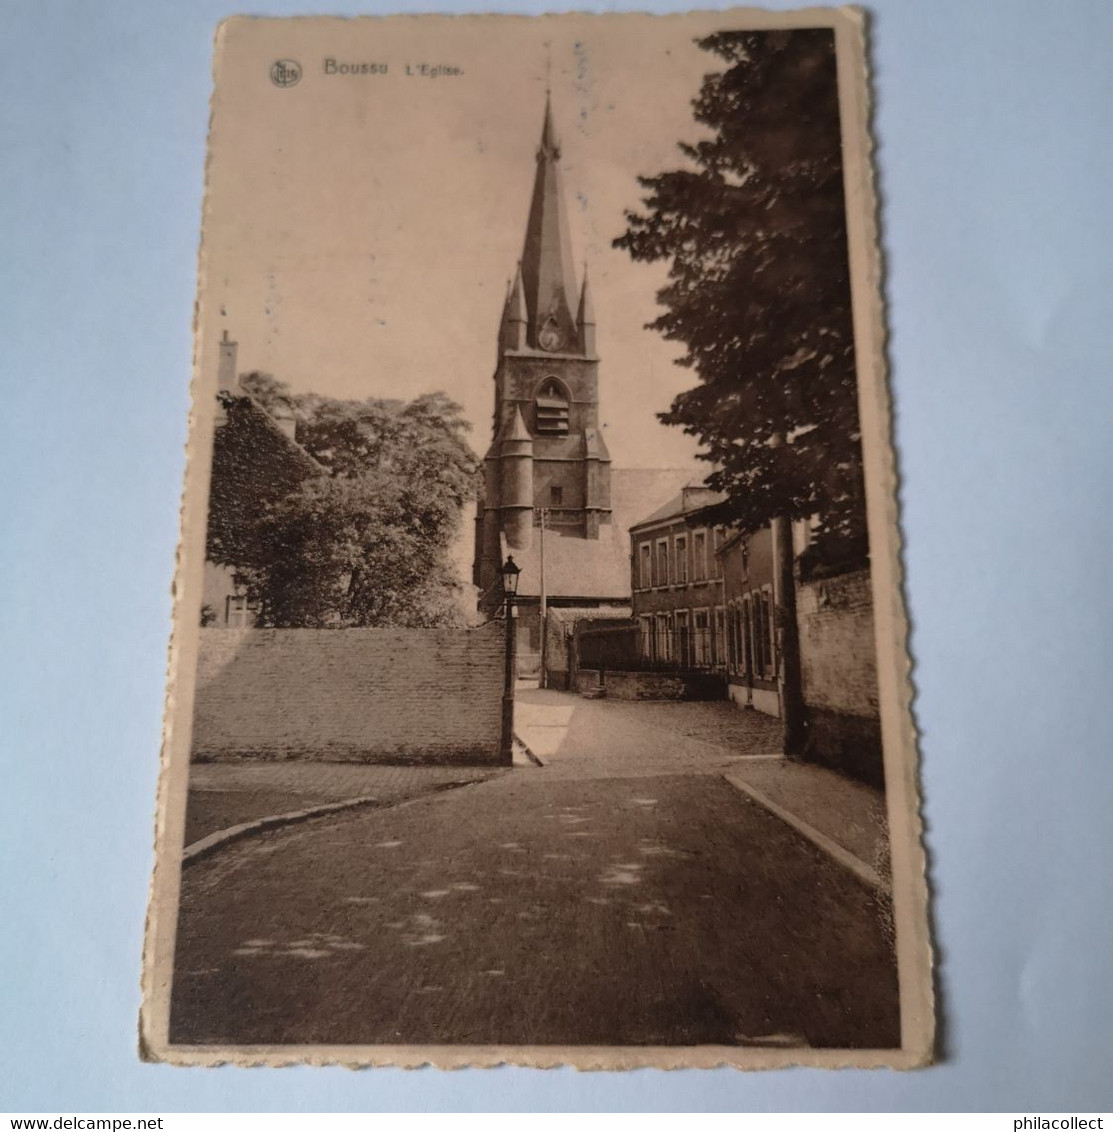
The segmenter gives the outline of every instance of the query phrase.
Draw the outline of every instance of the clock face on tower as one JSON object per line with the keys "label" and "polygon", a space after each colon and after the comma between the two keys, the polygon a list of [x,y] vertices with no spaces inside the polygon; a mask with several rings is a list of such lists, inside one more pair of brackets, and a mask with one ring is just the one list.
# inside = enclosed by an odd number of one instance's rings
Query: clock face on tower
{"label": "clock face on tower", "polygon": [[563,344],[563,336],[555,319],[550,316],[542,327],[538,335],[538,343],[542,349],[551,352],[559,350]]}

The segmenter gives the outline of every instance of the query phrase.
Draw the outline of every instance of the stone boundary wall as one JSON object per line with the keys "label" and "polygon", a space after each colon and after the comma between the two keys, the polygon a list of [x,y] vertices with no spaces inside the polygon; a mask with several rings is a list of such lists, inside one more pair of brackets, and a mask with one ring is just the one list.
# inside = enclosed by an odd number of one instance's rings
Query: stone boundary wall
{"label": "stone boundary wall", "polygon": [[807,757],[877,786],[883,784],[876,652],[870,571],[861,570],[798,584],[797,606],[804,699],[808,724]]}
{"label": "stone boundary wall", "polygon": [[324,761],[496,764],[500,733],[504,643],[499,625],[478,630],[356,629],[202,630],[200,639],[191,755],[195,761],[300,758]]}
{"label": "stone boundary wall", "polygon": [[[659,672],[635,672],[613,671],[608,669],[603,674],[602,687],[607,698],[626,700],[722,700],[727,698],[726,680],[722,675],[710,673],[682,674]],[[600,674],[598,669],[581,669],[575,673],[575,691],[582,693],[596,692],[600,687]]]}

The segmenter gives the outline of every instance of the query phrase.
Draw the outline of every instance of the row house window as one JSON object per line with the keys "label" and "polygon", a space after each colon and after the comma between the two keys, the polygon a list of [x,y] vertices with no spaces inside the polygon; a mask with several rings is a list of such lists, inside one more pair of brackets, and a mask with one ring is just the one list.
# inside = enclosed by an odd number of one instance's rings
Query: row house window
{"label": "row house window", "polygon": [[677,611],[674,616],[675,620],[675,636],[673,644],[676,651],[675,656],[684,667],[691,666],[692,647],[689,612],[685,611]]}
{"label": "row house window", "polygon": [[727,658],[730,669],[737,674],[749,674],[758,679],[772,679],[776,677],[775,614],[771,587],[766,586],[747,595],[726,613]]}
{"label": "row house window", "polygon": [[774,643],[775,639],[774,620],[774,612],[771,589],[766,587],[752,594],[752,606],[750,619],[752,628],[751,651],[753,670],[755,675],[771,678],[775,675]]}
{"label": "row house window", "polygon": [[696,531],[693,536],[693,581],[703,581],[707,576],[707,536],[706,531]]}
{"label": "row house window", "polygon": [[659,660],[668,660],[672,658],[670,619],[669,614],[657,614],[656,622],[655,658]]}
{"label": "row house window", "polygon": [[639,653],[644,658],[653,658],[653,617],[643,614],[639,619]]}
{"label": "row house window", "polygon": [[646,589],[651,588],[653,584],[652,571],[652,546],[648,543],[641,543],[639,550],[639,584],[641,588]]}
{"label": "row house window", "polygon": [[720,526],[713,529],[713,552],[711,560],[712,577],[721,577],[723,572],[722,560],[719,554],[726,540],[726,529]]}
{"label": "row house window", "polygon": [[709,611],[705,610],[696,610],[693,615],[693,661],[698,666],[706,667],[712,665],[713,655],[713,643],[711,637],[712,626]]}
{"label": "row house window", "polygon": [[709,668],[726,663],[728,618],[726,609],[695,609],[641,615],[638,619],[638,649],[640,657],[657,662],[674,662],[684,667]]}
{"label": "row house window", "polygon": [[722,549],[727,537],[726,527],[717,526],[708,530],[697,530],[693,536],[693,568],[692,575],[693,581],[702,581],[722,577],[722,561],[718,553]]}
{"label": "row house window", "polygon": [[226,599],[225,624],[230,628],[248,628],[254,626],[257,609],[253,607],[246,595],[229,595]]}
{"label": "row house window", "polygon": [[698,530],[690,534],[675,534],[672,539],[664,538],[640,543],[638,547],[636,585],[643,589],[673,585],[686,585],[690,582],[702,582],[722,576],[722,562],[715,552],[722,548],[726,538],[725,528],[717,527],[710,530]]}
{"label": "row house window", "polygon": [[727,614],[728,622],[728,666],[730,671],[735,674],[743,674],[746,670],[745,644],[746,636],[746,630],[743,620],[744,614],[741,605],[732,605]]}

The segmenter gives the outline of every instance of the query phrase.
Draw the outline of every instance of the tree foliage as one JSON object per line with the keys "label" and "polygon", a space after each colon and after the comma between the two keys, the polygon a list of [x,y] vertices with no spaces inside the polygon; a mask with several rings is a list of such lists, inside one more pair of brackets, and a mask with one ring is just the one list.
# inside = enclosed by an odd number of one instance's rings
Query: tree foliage
{"label": "tree foliage", "polygon": [[[267,432],[267,417],[280,410],[298,418],[297,445],[270,428],[270,442],[278,435],[301,471],[293,484],[279,476],[277,490],[267,490],[266,482],[248,485],[244,474],[221,486],[218,463],[214,461],[213,503],[228,496],[228,523],[221,523],[221,508],[210,506],[210,557],[234,565],[250,596],[260,604],[262,622],[277,627],[373,626],[428,627],[463,623],[463,604],[449,550],[460,527],[462,506],[471,494],[476,461],[468,445],[461,408],[439,392],[409,402],[392,400],[340,401],[313,394],[292,395],[285,384],[266,374],[249,374],[243,380],[253,426],[231,432],[225,426],[221,444],[235,455],[225,466],[260,471],[263,482],[285,463],[272,451],[259,463],[259,431]],[[234,555],[213,556],[224,547],[211,533],[224,527],[235,528]]]}
{"label": "tree foliage", "polygon": [[277,501],[323,471],[310,456],[290,441],[256,398],[222,391],[217,396],[225,423],[215,431],[209,503],[206,556],[210,561],[235,566],[255,563],[266,553],[257,520]]}
{"label": "tree foliage", "polygon": [[820,516],[821,529],[844,545],[863,538],[862,476],[834,41],[829,29],[778,32],[723,32],[701,39],[698,45],[724,60],[726,69],[707,75],[693,104],[695,120],[710,132],[701,140],[680,146],[688,167],[641,179],[644,211],[627,213],[628,230],[614,242],[640,261],[669,261],[668,283],[657,295],[665,312],[650,326],[687,347],[680,364],[694,368],[700,383],[677,397],[661,419],[700,439],[704,458],[717,465],[707,482],[728,495],[717,517],[753,529],[778,516]]}
{"label": "tree foliage", "polygon": [[250,590],[261,600],[268,623],[276,627],[383,626],[431,627],[458,623],[461,610],[455,596],[458,586],[446,550],[446,536],[456,528],[454,522],[430,522],[423,491],[416,499],[414,486],[389,473],[373,471],[361,476],[325,477],[307,481],[301,489],[281,499],[260,518],[261,539],[268,549],[266,559],[244,574]]}

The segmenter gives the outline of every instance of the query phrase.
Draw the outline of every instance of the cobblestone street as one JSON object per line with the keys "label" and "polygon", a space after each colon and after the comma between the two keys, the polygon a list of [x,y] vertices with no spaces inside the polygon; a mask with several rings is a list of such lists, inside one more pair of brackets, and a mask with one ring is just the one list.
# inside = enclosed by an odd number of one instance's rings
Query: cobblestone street
{"label": "cobblestone street", "polygon": [[658,774],[720,774],[741,759],[780,756],[781,732],[779,721],[752,711],[742,711],[728,703],[589,700],[563,692],[529,689],[518,693],[514,726],[518,735],[544,763],[548,777],[634,777]]}
{"label": "cobblestone street", "polygon": [[721,705],[618,703],[528,689],[519,696],[518,730],[546,765],[474,773],[467,789],[443,789],[469,774],[451,769],[289,765],[198,767],[199,795],[246,794],[262,786],[303,802],[313,789],[323,798],[379,792],[411,804],[357,811],[268,832],[228,847],[184,871],[171,1035],[175,1043],[773,1044],[795,1046],[882,1046],[899,1040],[899,1020],[887,901],[729,783],[723,775],[743,765],[768,766],[777,722]]}

